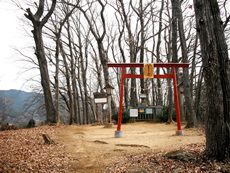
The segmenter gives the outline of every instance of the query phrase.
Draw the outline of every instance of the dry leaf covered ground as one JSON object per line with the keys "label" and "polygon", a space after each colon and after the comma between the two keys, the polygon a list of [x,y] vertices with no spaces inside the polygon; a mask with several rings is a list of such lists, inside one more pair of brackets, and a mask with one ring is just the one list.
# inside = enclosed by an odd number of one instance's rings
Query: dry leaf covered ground
{"label": "dry leaf covered ground", "polygon": [[64,152],[65,146],[58,143],[51,145],[45,145],[41,134],[48,134],[51,138],[55,138],[55,131],[58,131],[58,127],[43,126],[37,128],[29,129],[25,129],[5,131],[0,132],[0,173],[24,173],[39,172],[43,173],[58,172],[67,172],[68,168],[68,164],[70,157]]}
{"label": "dry leaf covered ground", "polygon": [[[148,123],[134,123],[123,125],[124,137],[120,138],[114,138],[115,125],[112,129],[103,128],[103,126],[44,126],[31,129],[25,129],[0,132],[0,173],[15,172],[15,173],[32,172],[52,172],[57,173],[61,172],[74,173],[99,173],[103,172],[110,173],[128,172],[133,173],[172,172],[176,173],[183,172],[230,172],[229,162],[221,163],[214,161],[209,161],[202,155],[205,139],[202,131],[195,129],[185,129],[185,136],[175,136],[176,125],[171,125]],[[165,157],[165,153],[176,150],[185,152],[185,157],[180,156],[175,159]],[[41,134],[48,134],[54,140],[55,144],[45,145]]]}

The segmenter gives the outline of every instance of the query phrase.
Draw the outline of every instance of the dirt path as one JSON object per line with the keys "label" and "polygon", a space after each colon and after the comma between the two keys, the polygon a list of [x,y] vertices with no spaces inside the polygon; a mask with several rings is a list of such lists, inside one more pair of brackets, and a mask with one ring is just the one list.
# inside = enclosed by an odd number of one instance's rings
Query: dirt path
{"label": "dirt path", "polygon": [[110,129],[103,128],[103,126],[67,126],[61,129],[58,135],[58,141],[66,146],[67,152],[71,154],[73,159],[71,163],[72,172],[85,173],[98,173],[104,172],[105,168],[119,158],[118,156],[123,156],[129,153],[157,152],[162,151],[167,151],[177,149],[185,145],[192,144],[204,143],[205,139],[203,133],[195,129],[189,129],[184,130],[185,136],[175,136],[176,125],[157,124],[149,123],[131,123],[133,124],[122,125],[122,131],[124,132],[124,136],[121,138],[114,138],[114,132],[117,128],[115,126]]}

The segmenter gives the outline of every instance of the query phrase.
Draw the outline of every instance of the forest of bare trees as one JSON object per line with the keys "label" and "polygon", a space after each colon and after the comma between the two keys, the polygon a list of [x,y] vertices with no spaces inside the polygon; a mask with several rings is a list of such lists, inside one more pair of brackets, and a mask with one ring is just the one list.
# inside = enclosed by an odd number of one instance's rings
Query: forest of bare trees
{"label": "forest of bare trees", "polygon": [[[113,109],[115,113],[119,99],[119,84],[121,72],[117,69],[108,69],[107,62],[124,63],[132,62],[139,63],[166,63],[170,62],[181,63],[190,63],[189,69],[177,70],[179,85],[183,85],[183,93],[184,97],[180,97],[180,103],[184,105],[181,109],[183,118],[187,123],[188,128],[201,124],[205,124],[206,130],[206,151],[211,156],[221,159],[230,156],[230,83],[229,54],[229,25],[230,15],[228,10],[230,3],[225,0],[193,0],[167,0],[163,1],[153,0],[110,0],[74,0],[40,0],[36,3],[28,3],[26,7],[17,3],[25,12],[25,20],[28,20],[30,25],[26,28],[33,31],[31,35],[34,40],[34,52],[33,63],[39,67],[42,90],[43,90],[47,115],[47,123],[55,123],[63,121],[60,109],[65,109],[68,113],[68,124],[87,124],[106,120],[97,113],[102,108],[94,103],[93,92],[105,92],[104,87],[109,83],[115,88],[112,95],[112,103]],[[125,83],[124,109],[137,106],[140,93],[145,93],[147,97],[147,103],[154,106],[158,105],[167,107],[168,113],[168,122],[172,122],[172,115],[174,110],[172,84],[171,79],[127,79]],[[143,74],[143,69],[130,68],[128,73],[135,74]],[[170,73],[171,69],[156,70],[155,74]]]}

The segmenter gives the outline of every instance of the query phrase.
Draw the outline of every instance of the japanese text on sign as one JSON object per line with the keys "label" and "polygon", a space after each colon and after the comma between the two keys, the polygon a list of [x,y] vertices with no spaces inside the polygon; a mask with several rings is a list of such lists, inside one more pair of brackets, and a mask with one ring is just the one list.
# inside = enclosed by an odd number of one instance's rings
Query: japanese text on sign
{"label": "japanese text on sign", "polygon": [[154,78],[154,64],[144,64],[144,78]]}

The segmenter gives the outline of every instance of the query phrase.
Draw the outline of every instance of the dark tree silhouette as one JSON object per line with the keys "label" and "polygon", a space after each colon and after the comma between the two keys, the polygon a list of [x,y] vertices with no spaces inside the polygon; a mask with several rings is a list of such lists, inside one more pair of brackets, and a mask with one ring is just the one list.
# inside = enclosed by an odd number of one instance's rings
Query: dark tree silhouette
{"label": "dark tree silhouette", "polygon": [[41,83],[43,90],[44,94],[45,104],[47,116],[47,123],[55,123],[57,122],[56,111],[53,100],[50,85],[50,79],[48,71],[48,67],[46,57],[43,40],[42,31],[43,28],[46,23],[51,16],[55,8],[56,4],[56,0],[52,0],[52,4],[46,15],[43,18],[44,12],[44,8],[45,4],[44,0],[39,0],[39,5],[35,14],[31,12],[30,8],[26,9],[27,13],[25,14],[26,18],[30,20],[32,22],[33,28],[32,32],[35,43],[35,54],[37,58],[39,65],[40,74],[41,78]]}
{"label": "dark tree silhouette", "polygon": [[217,0],[199,0],[201,1],[194,0],[195,11],[196,15],[197,30],[199,34],[201,47],[204,76],[205,84],[206,82],[208,108],[207,112],[206,121],[206,153],[211,157],[222,160],[222,159],[229,158],[230,154],[230,78],[229,74],[230,70],[229,63],[228,50],[224,33],[224,26],[222,21],[220,17],[220,12]]}

